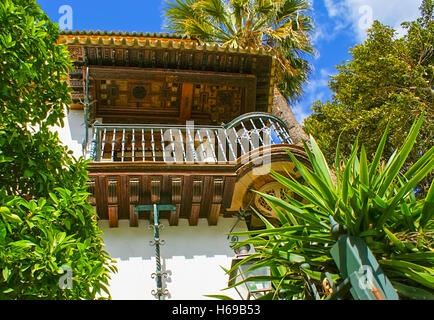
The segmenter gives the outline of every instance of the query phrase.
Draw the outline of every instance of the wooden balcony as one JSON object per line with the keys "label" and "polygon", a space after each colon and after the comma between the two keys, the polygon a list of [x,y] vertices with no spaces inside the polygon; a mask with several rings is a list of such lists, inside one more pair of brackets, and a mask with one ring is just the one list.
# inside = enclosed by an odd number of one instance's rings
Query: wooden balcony
{"label": "wooden balcony", "polygon": [[169,220],[170,225],[177,225],[180,219],[188,219],[190,225],[197,225],[198,218],[207,218],[210,225],[216,225],[220,216],[230,216],[251,203],[252,194],[250,188],[260,188],[271,181],[267,170],[260,174],[254,172],[259,168],[267,168],[282,172],[287,169],[297,177],[294,167],[286,153],[285,149],[291,149],[301,161],[307,162],[307,158],[300,148],[293,146],[285,124],[278,118],[266,113],[247,113],[222,126],[196,126],[191,122],[187,122],[185,126],[171,125],[94,124],[92,140],[89,145],[91,159],[89,188],[91,204],[95,205],[100,219],[108,219],[111,227],[117,227],[119,219],[129,219],[131,226],[138,226],[140,219],[149,219],[149,212],[134,213],[134,206],[154,203],[172,204],[177,207],[176,213],[162,212],[160,218]]}

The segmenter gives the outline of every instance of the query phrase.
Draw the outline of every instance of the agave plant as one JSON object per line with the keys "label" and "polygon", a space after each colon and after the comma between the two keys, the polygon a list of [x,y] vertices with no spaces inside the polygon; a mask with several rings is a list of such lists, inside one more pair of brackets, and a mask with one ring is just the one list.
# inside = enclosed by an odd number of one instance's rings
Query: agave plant
{"label": "agave plant", "polygon": [[[273,291],[261,299],[314,299],[313,291],[317,293],[316,298],[325,299],[330,293],[324,279],[326,274],[336,283],[342,283],[343,279],[330,252],[330,247],[337,241],[331,234],[332,222],[336,222],[344,229],[344,233],[363,239],[373,254],[400,297],[406,299],[434,299],[433,238],[434,188],[432,184],[425,199],[415,199],[414,189],[423,178],[434,169],[434,147],[421,156],[418,162],[409,168],[402,167],[414,143],[423,120],[421,116],[413,125],[401,148],[394,153],[387,162],[382,161],[382,153],[386,142],[389,126],[386,129],[371,162],[369,162],[364,145],[360,149],[356,139],[349,159],[341,159],[338,141],[333,176],[325,159],[314,138],[310,136],[311,150],[305,143],[305,149],[310,159],[311,167],[304,166],[288,151],[289,155],[304,179],[302,183],[293,178],[290,174],[284,175],[272,172],[273,177],[291,192],[296,193],[304,199],[301,203],[288,195],[285,200],[266,194],[259,193],[273,209],[280,221],[279,225],[271,225],[260,213],[256,212],[265,224],[265,229],[261,230],[233,233],[239,236],[250,236],[247,240],[240,242],[237,247],[249,243],[255,247],[256,252],[238,264],[242,264],[254,258],[261,258],[251,269],[267,266],[271,268],[271,276],[267,278],[273,282]],[[251,277],[244,281],[265,281],[267,277]],[[343,298],[351,298],[350,293]]]}

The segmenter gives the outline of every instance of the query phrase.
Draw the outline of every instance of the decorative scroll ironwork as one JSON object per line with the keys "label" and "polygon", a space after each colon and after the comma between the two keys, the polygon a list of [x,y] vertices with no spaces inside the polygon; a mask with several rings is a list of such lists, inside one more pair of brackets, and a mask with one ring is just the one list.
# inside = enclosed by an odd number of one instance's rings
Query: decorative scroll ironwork
{"label": "decorative scroll ironwork", "polygon": [[161,300],[163,296],[167,296],[169,292],[167,289],[163,288],[163,278],[167,278],[167,273],[162,271],[161,265],[161,261],[160,246],[165,244],[164,240],[160,239],[160,230],[164,226],[159,223],[159,211],[172,211],[172,214],[176,214],[176,206],[172,205],[159,205],[155,203],[152,205],[139,205],[134,207],[134,212],[136,215],[140,211],[152,211],[153,217],[153,224],[149,226],[154,232],[154,240],[150,242],[150,245],[155,246],[156,272],[151,274],[151,277],[156,280],[157,289],[152,290],[151,293],[159,300]]}
{"label": "decorative scroll ironwork", "polygon": [[239,238],[240,237],[231,235],[232,231],[233,231],[240,221],[245,221],[247,217],[251,216],[252,212],[251,211],[250,206],[254,198],[254,195],[250,200],[246,207],[243,209],[240,208],[238,212],[237,220],[231,228],[228,235],[227,239],[229,240],[230,238],[230,248],[233,248],[239,242]]}

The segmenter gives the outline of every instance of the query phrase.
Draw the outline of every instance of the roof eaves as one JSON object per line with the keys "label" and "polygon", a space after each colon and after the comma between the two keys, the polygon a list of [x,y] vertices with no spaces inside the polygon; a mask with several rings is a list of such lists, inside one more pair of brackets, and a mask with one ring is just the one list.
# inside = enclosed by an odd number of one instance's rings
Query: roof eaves
{"label": "roof eaves", "polygon": [[[147,33],[142,35],[138,35],[123,33],[100,34],[96,33],[91,34],[84,31],[76,32],[67,31],[62,33],[59,42],[60,44],[71,45],[91,45],[110,46],[121,47],[144,48],[159,48],[208,51],[217,52],[242,53],[246,54],[263,55],[270,55],[268,50],[261,48],[257,49],[253,48],[242,49],[238,47],[225,46],[220,44],[199,44],[196,40],[183,36],[175,37],[175,34]],[[163,37],[160,35],[166,35]]]}

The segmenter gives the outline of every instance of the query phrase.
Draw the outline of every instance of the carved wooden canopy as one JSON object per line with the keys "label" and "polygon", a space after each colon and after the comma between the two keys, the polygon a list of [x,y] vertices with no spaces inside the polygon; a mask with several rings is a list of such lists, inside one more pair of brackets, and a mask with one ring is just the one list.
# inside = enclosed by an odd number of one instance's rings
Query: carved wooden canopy
{"label": "carved wooden canopy", "polygon": [[90,85],[89,97],[92,103],[92,118],[103,118],[103,122],[142,123],[181,123],[191,119],[200,124],[220,124],[231,120],[241,114],[254,111],[269,111],[272,99],[273,79],[273,58],[262,51],[232,49],[219,46],[199,45],[196,41],[175,36],[141,35],[71,32],[62,34],[59,43],[66,44],[74,62],[75,70],[70,72],[69,84],[75,90],[72,94],[72,108],[83,108],[86,71],[89,67]]}

